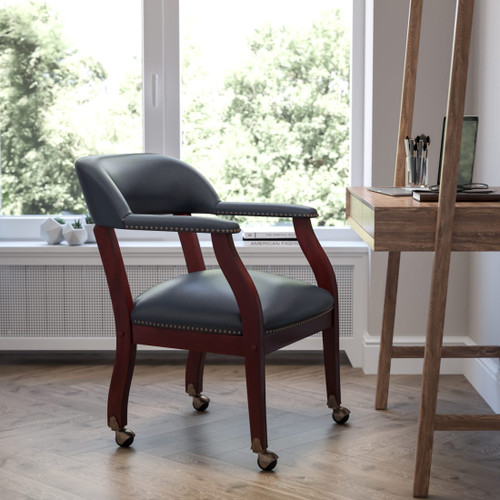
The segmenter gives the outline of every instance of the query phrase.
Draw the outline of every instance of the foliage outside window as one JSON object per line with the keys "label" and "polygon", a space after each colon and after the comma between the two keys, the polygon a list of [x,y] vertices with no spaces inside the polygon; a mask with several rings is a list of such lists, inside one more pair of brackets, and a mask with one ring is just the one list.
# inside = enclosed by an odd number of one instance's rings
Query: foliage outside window
{"label": "foliage outside window", "polygon": [[[321,15],[306,31],[273,24],[262,26],[247,40],[247,57],[227,72],[223,80],[214,85],[200,59],[198,47],[185,40],[182,72],[183,114],[183,159],[204,173],[215,186],[222,199],[300,203],[315,206],[321,215],[319,225],[342,225],[344,216],[344,190],[349,178],[349,94],[350,30],[341,11],[337,9]],[[66,40],[62,21],[48,3],[18,1],[0,7],[0,62],[1,214],[7,215],[87,212],[74,172],[74,160],[81,155],[141,151],[142,99],[140,65],[123,78],[110,97],[108,70],[98,58],[86,55]]]}
{"label": "foliage outside window", "polygon": [[101,62],[85,54],[67,41],[63,22],[49,2],[31,1],[6,2],[0,10],[0,159],[1,215],[85,213],[87,209],[75,174],[74,163],[79,156],[101,153],[141,151],[142,126],[140,61],[136,72],[125,76],[111,97],[108,71]]}
{"label": "foliage outside window", "polygon": [[239,67],[231,68],[222,82],[209,87],[211,69],[200,72],[203,65],[194,46],[189,46],[183,59],[182,78],[184,110],[183,121],[183,159],[194,165],[202,165],[222,199],[308,204],[318,208],[318,225],[344,225],[345,189],[349,179],[350,89],[350,29],[345,20],[345,12],[336,9],[321,13],[308,29],[295,29],[279,25],[266,25],[256,31],[248,41],[246,57]]}

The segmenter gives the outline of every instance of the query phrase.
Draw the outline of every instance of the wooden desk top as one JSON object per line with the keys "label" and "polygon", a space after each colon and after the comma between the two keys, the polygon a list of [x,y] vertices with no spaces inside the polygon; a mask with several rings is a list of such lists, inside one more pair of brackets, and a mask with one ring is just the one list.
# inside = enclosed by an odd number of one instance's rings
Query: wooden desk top
{"label": "wooden desk top", "polygon": [[[393,197],[373,192],[364,187],[352,187],[347,189],[346,212],[347,221],[352,227],[374,251],[434,251],[434,244],[438,202],[419,202],[410,197]],[[500,251],[500,202],[456,202],[452,251]],[[492,189],[500,190],[498,187]]]}

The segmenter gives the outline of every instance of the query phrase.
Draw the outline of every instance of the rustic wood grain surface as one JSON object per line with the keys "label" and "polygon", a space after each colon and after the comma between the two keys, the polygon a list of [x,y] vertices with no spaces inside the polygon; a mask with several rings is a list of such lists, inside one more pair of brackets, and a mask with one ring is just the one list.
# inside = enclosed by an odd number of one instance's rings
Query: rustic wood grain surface
{"label": "rustic wood grain surface", "polygon": [[[250,446],[243,366],[237,358],[206,356],[205,389],[211,400],[209,410],[200,414],[193,410],[190,399],[184,392],[184,355],[166,351],[154,354],[140,353],[132,385],[129,409],[129,426],[138,434],[131,448],[122,449],[115,446],[113,433],[106,428],[106,398],[112,363],[111,354],[60,353],[47,355],[0,353],[0,499],[26,499],[121,499],[331,499],[382,500],[411,498],[420,387],[420,376],[392,376],[389,411],[374,411],[375,378],[345,364],[342,368],[343,403],[353,412],[346,426],[335,425],[326,406],[321,357],[311,353],[278,353],[269,357],[267,372],[268,417],[270,449],[281,456],[273,473],[260,472]],[[497,499],[500,488],[500,434],[492,432],[437,432],[434,440],[431,499]],[[438,412],[443,413],[493,413],[462,376],[441,376]]]}

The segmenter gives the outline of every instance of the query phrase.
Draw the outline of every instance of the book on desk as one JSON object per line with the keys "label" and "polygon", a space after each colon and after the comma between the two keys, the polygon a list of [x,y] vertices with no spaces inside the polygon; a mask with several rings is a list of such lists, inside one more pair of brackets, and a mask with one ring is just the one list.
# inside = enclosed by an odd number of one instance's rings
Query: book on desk
{"label": "book on desk", "polygon": [[[457,192],[456,199],[457,202],[483,202],[500,201],[500,191],[490,190],[471,190],[469,191]],[[439,192],[435,192],[430,190],[413,190],[412,193],[413,199],[422,202],[437,202],[439,199]]]}

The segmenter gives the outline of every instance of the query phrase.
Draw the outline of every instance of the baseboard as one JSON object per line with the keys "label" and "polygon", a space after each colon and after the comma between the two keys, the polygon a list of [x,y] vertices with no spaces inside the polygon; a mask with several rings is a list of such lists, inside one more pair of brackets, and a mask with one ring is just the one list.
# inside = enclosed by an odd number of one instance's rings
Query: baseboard
{"label": "baseboard", "polygon": [[496,413],[500,413],[500,364],[498,359],[490,358],[482,358],[480,359],[468,359],[464,360],[464,375],[474,388],[492,409]]}
{"label": "baseboard", "polygon": [[[365,374],[377,374],[378,364],[380,341],[380,336],[374,336],[367,333],[363,336],[363,363],[362,367]],[[422,374],[423,364],[423,359],[393,359],[391,362],[391,374]],[[443,359],[441,363],[441,374],[464,374],[464,359]],[[406,345],[425,346],[425,336],[394,336],[394,345],[404,346]],[[444,336],[444,345],[470,345],[471,339],[466,336]]]}

